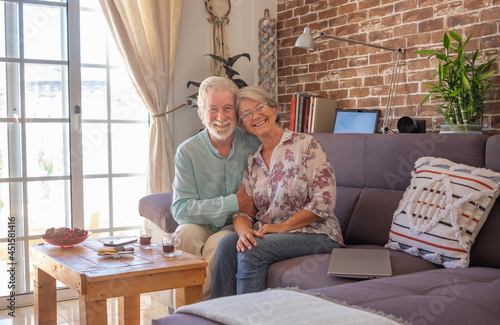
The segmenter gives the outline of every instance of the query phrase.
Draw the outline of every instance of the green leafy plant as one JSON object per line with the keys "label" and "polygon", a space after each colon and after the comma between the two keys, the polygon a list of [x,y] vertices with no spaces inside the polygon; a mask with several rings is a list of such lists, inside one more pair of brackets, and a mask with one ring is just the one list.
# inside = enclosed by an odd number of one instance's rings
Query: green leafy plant
{"label": "green leafy plant", "polygon": [[[233,66],[240,57],[246,57],[250,61],[251,59],[249,53],[242,53],[226,59],[216,55],[210,54],[206,54],[203,56],[210,56],[214,60],[222,63],[226,76],[236,84],[240,88],[247,86],[247,83],[241,79],[236,78],[234,77],[239,76],[239,73],[233,69]],[[189,81],[187,84],[188,89],[192,85],[198,88],[201,84],[201,82]],[[196,101],[197,100],[198,92],[188,97]]]}
{"label": "green leafy plant", "polygon": [[[442,40],[443,48],[436,50],[423,50],[414,52],[418,54],[428,55],[428,59],[435,58],[439,60],[438,66],[434,72],[432,78],[438,77],[438,83],[424,82],[431,88],[429,92],[421,102],[421,106],[430,99],[439,99],[444,100],[437,104],[438,108],[437,111],[442,115],[449,124],[472,124],[482,117],[484,108],[484,102],[486,98],[486,94],[491,91],[492,82],[490,78],[495,71],[489,71],[495,59],[490,60],[484,63],[477,65],[477,60],[482,51],[477,50],[470,55],[466,55],[465,51],[465,47],[472,36],[472,34],[462,43],[462,37],[453,31],[445,32]],[[455,40],[456,45],[452,44]]]}

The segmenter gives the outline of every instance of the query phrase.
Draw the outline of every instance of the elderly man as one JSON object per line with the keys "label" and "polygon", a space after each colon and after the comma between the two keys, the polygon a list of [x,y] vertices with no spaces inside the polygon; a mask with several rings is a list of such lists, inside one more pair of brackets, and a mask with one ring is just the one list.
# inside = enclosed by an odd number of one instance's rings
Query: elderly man
{"label": "elderly man", "polygon": [[173,184],[174,196],[171,210],[174,217],[179,224],[176,233],[181,240],[178,249],[203,257],[208,263],[203,295],[205,300],[209,298],[212,269],[218,242],[226,234],[233,231],[232,214],[239,211],[254,216],[256,211],[252,197],[246,195],[240,186],[243,173],[249,155],[257,150],[260,145],[258,138],[237,127],[238,114],[235,105],[235,98],[238,88],[231,80],[221,77],[209,77],[200,84],[198,99],[198,114],[206,128],[198,134],[187,140],[178,147],[175,157],[175,178]]}

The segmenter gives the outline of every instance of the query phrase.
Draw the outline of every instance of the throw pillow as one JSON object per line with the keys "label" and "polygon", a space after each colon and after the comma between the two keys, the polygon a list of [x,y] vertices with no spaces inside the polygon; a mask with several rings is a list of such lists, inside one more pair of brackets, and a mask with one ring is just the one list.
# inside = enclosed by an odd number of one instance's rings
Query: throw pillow
{"label": "throw pillow", "polygon": [[431,262],[442,265],[447,268],[468,267],[471,247],[499,194],[500,174],[487,169],[457,164],[445,159],[430,157],[423,157],[417,160],[410,185],[405,192],[393,217],[387,248],[404,251],[415,256],[421,257]]}

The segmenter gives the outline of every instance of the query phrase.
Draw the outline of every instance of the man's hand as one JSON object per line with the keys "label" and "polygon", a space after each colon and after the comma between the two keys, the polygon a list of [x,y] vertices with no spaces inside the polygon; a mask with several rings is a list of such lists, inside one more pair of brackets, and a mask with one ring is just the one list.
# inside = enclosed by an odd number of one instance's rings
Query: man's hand
{"label": "man's hand", "polygon": [[239,207],[239,212],[245,213],[246,214],[253,218],[254,218],[257,211],[253,199],[253,197],[246,194],[245,191],[245,187],[246,186],[242,185],[236,194],[237,199]]}

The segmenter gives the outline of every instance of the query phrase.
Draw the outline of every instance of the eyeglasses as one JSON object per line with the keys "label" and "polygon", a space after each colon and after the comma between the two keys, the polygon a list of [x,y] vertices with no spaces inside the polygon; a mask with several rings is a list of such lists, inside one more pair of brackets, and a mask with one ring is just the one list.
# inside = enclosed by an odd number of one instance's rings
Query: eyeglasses
{"label": "eyeglasses", "polygon": [[240,117],[242,121],[246,121],[252,118],[255,112],[259,114],[263,113],[265,111],[269,108],[268,107],[266,104],[262,104],[257,107],[253,109],[250,109],[245,111],[240,114]]}

